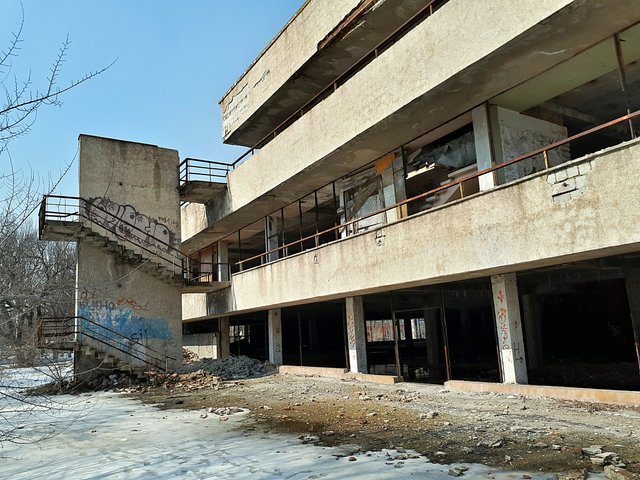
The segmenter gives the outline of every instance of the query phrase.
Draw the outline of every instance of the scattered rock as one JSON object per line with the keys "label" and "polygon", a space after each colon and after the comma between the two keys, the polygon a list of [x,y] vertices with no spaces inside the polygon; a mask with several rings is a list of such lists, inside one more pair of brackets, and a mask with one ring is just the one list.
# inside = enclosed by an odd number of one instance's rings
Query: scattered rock
{"label": "scattered rock", "polygon": [[329,430],[322,432],[322,435],[325,436],[331,436],[335,435],[335,432],[331,430]]}
{"label": "scattered rock", "polygon": [[640,476],[637,475],[628,471],[622,468],[609,465],[604,467],[604,471],[605,477],[610,480],[639,480]]}
{"label": "scattered rock", "polygon": [[602,446],[590,446],[592,447],[582,448],[582,454],[588,456],[594,456],[594,455],[602,453]]}

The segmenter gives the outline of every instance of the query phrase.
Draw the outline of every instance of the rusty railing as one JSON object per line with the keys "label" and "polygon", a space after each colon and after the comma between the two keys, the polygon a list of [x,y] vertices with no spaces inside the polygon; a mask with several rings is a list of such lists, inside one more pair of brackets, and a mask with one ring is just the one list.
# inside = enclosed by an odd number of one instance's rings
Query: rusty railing
{"label": "rusty railing", "polygon": [[[370,218],[395,210],[402,211],[405,206],[418,201],[423,201],[431,197],[435,197],[440,193],[455,187],[459,190],[460,198],[465,196],[464,184],[468,182],[510,167],[534,157],[541,156],[544,166],[542,172],[552,167],[549,160],[549,151],[553,150],[585,137],[626,122],[640,118],[640,110],[639,110],[577,134],[502,163],[493,166],[484,170],[473,173],[452,181],[441,186],[392,205],[357,218],[272,249],[246,259],[242,259],[234,264],[242,270],[243,264],[258,260],[262,263],[269,263],[268,259],[270,255],[277,253],[279,258],[287,257],[279,254],[286,251],[290,248],[297,245],[302,245],[305,241],[315,240],[315,246],[319,245],[321,236],[333,233],[338,237],[340,232],[344,232],[347,237],[358,233],[357,223]],[[406,219],[407,214],[400,217]]]}

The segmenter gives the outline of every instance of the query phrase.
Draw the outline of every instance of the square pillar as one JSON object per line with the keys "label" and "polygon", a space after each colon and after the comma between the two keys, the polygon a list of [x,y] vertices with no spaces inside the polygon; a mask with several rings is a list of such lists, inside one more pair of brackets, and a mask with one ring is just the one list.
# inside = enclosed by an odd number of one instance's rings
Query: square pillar
{"label": "square pillar", "polygon": [[519,300],[515,273],[499,275],[493,275],[491,279],[499,353],[499,357],[504,384],[527,384],[528,382],[525,352],[524,348],[522,322],[521,321]]}
{"label": "square pillar", "polygon": [[268,333],[269,355],[269,361],[274,365],[282,365],[283,361],[282,350],[282,336],[281,313],[281,309],[272,309],[268,311]]}
{"label": "square pillar", "polygon": [[[472,116],[474,139],[477,162],[477,170],[480,171],[490,168],[494,165],[494,145],[500,141],[494,137],[498,126],[491,122],[491,113],[489,105],[485,103],[477,107],[472,110]],[[496,184],[495,172],[483,175],[479,177],[479,189],[482,191],[494,188]]]}
{"label": "square pillar", "polygon": [[346,297],[346,316],[347,338],[347,343],[349,355],[349,363],[350,371],[354,373],[367,373],[366,338],[365,322],[362,297]]}
{"label": "square pillar", "polygon": [[230,281],[230,267],[228,261],[228,243],[219,241],[221,242],[217,242],[216,255],[217,271],[218,277],[218,281]]}
{"label": "square pillar", "polygon": [[228,357],[230,353],[230,330],[229,317],[220,317],[218,320],[218,355],[217,359],[223,359]]}

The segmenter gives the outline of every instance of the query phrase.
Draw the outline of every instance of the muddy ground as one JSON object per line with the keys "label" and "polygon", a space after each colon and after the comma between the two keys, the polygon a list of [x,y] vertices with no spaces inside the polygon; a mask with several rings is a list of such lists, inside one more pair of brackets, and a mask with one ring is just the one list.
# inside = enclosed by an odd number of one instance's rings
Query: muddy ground
{"label": "muddy ground", "polygon": [[603,471],[581,449],[595,445],[602,446],[604,452],[615,452],[629,471],[640,473],[640,408],[629,408],[508,395],[448,392],[441,386],[410,384],[383,385],[314,377],[299,377],[277,374],[259,378],[223,382],[202,372],[166,378],[156,386],[139,387],[132,395],[148,403],[158,404],[163,408],[197,409],[227,407],[250,408],[258,429],[307,436],[306,440],[323,445],[356,444],[366,450],[398,447],[414,450],[439,463],[475,462],[507,469],[559,472],[562,478],[583,478],[586,471]]}

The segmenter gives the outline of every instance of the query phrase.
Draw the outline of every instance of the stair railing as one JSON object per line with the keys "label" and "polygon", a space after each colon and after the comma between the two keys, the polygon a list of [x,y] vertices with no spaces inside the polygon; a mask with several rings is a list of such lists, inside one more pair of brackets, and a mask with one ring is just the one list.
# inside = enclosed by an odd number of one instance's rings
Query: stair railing
{"label": "stair railing", "polygon": [[[74,338],[79,346],[94,346],[87,342],[83,342],[84,336],[102,346],[107,347],[123,354],[131,359],[136,360],[148,367],[155,368],[166,371],[168,362],[176,359],[145,345],[139,341],[98,323],[86,317],[80,316],[70,317],[44,317],[39,320],[37,329],[38,335],[38,346],[43,349],[57,340]],[[103,351],[104,355],[110,355],[109,351]]]}
{"label": "stair railing", "polygon": [[85,220],[109,232],[117,238],[134,245],[154,258],[160,260],[180,269],[184,280],[189,281],[193,276],[191,259],[174,246],[137,226],[110,212],[95,203],[91,203],[80,197],[53,195],[45,195],[41,204],[39,215],[41,237],[46,221],[81,223]]}

